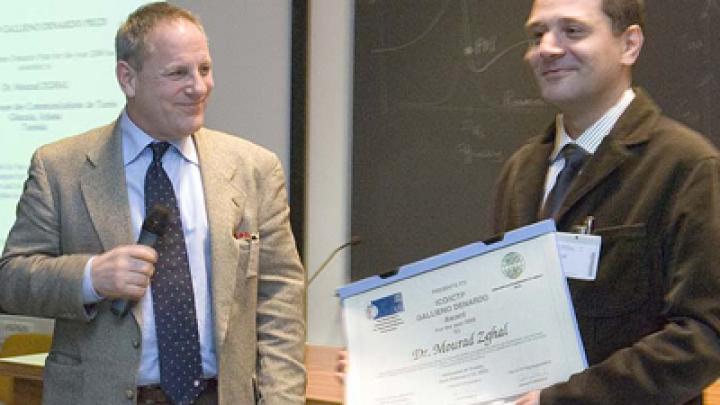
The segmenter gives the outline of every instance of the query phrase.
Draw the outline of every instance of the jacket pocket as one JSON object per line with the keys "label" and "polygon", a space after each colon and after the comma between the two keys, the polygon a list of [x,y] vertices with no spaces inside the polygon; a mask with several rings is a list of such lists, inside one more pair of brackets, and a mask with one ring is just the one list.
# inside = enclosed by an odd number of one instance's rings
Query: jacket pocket
{"label": "jacket pocket", "polygon": [[260,240],[256,233],[251,238],[236,240],[235,243],[239,253],[238,256],[238,266],[239,274],[244,274],[246,278],[257,277],[258,273],[260,248]]}
{"label": "jacket pocket", "polygon": [[634,224],[599,229],[594,232],[602,237],[599,266],[596,279],[591,281],[575,280],[568,280],[576,312],[580,315],[591,317],[612,317],[636,311],[648,299],[650,282],[649,277],[650,259],[647,253],[647,237],[645,224]]}
{"label": "jacket pocket", "polygon": [[55,351],[51,351],[48,355],[44,369],[43,382],[43,404],[69,404],[80,403],[83,393],[83,389],[84,371],[80,359],[64,353]]}

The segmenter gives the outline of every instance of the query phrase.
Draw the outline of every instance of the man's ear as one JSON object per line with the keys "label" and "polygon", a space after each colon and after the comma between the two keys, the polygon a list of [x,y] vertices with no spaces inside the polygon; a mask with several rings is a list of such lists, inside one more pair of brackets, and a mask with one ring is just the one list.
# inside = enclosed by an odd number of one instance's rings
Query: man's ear
{"label": "man's ear", "polygon": [[116,76],[119,84],[126,97],[130,98],[134,97],[135,93],[135,89],[137,78],[137,72],[127,61],[119,60],[116,65]]}
{"label": "man's ear", "polygon": [[621,34],[623,45],[623,51],[621,61],[621,63],[627,66],[631,66],[634,65],[638,58],[644,42],[644,35],[639,25],[635,24],[630,26]]}

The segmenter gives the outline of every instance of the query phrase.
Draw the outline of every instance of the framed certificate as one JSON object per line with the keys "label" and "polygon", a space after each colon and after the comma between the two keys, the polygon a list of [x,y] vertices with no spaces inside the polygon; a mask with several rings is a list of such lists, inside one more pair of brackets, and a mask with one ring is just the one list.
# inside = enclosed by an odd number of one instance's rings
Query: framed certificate
{"label": "framed certificate", "polygon": [[396,275],[385,278],[376,276],[350,284],[337,290],[341,299],[350,365],[346,380],[346,403],[351,405],[472,404],[500,404],[526,392],[548,386],[584,369],[587,365],[558,251],[554,222],[544,221],[505,234],[503,240],[489,245],[478,242],[401,267]]}

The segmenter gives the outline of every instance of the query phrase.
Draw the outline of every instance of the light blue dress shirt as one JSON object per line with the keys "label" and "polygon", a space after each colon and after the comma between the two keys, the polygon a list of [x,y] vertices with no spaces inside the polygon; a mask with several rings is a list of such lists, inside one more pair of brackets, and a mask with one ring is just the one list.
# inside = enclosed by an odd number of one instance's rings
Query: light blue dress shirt
{"label": "light blue dress shirt", "polygon": [[[172,183],[178,201],[189,262],[194,293],[204,377],[209,378],[217,375],[217,364],[214,337],[211,291],[211,267],[208,225],[201,176],[196,149],[191,137],[186,137],[181,140],[170,142],[172,146],[163,156],[162,164]],[[144,190],[145,174],[152,160],[152,151],[146,146],[155,140],[145,133],[132,122],[124,111],[119,120],[122,137],[123,156],[134,240],[138,239],[142,223],[145,217]],[[156,334],[151,285],[137,305],[142,305],[142,351],[137,383],[140,386],[160,383],[160,375],[157,339]],[[88,283],[91,260],[86,267],[86,277],[84,285],[86,303],[97,301],[93,296],[99,298],[92,289],[92,282]]]}

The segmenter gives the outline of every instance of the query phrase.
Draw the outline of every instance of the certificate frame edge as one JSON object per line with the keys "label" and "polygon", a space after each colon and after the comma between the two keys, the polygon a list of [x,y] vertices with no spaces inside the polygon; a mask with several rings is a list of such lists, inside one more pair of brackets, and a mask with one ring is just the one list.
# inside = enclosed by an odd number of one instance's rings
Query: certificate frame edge
{"label": "certificate frame edge", "polygon": [[399,267],[397,274],[389,277],[373,276],[339,287],[336,291],[336,295],[342,300],[358,294],[390,284],[430,271],[479,255],[484,254],[550,233],[556,232],[555,223],[551,218],[513,230],[505,233],[500,241],[490,244],[486,244],[481,241],[476,242],[414,262]]}

